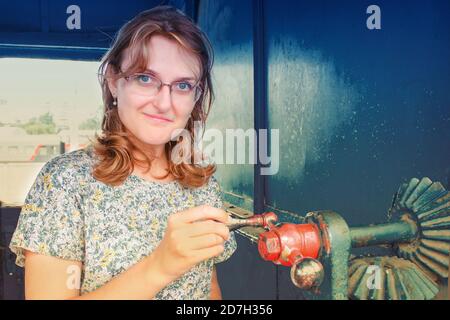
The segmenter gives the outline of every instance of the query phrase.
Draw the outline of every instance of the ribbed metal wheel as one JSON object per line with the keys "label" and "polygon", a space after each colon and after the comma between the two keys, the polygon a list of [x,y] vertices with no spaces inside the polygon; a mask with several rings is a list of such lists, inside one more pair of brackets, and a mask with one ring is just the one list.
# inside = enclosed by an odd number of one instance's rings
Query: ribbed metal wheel
{"label": "ribbed metal wheel", "polygon": [[380,257],[364,257],[356,258],[350,261],[349,274],[349,298],[361,300],[428,300],[433,298],[438,293],[439,289],[435,282],[414,263],[410,261],[396,257],[382,256]]}
{"label": "ribbed metal wheel", "polygon": [[428,178],[425,177],[420,180],[416,178],[411,179],[409,183],[402,184],[399,189],[394,198],[392,206],[389,212],[391,220],[400,219],[403,215],[408,215],[415,219],[419,227],[419,232],[417,240],[411,243],[401,243],[396,245],[397,252],[398,256],[410,260],[430,274],[443,278],[448,278],[450,239],[450,192],[445,189],[440,182],[433,182]]}

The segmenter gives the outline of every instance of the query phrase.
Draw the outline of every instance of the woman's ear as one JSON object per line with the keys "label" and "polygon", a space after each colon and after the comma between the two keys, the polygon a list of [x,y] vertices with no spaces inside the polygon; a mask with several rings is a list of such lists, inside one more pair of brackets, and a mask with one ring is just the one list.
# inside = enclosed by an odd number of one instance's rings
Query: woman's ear
{"label": "woman's ear", "polygon": [[117,97],[117,76],[113,69],[115,68],[109,66],[107,69],[106,74],[106,78],[109,90],[113,96],[113,97]]}

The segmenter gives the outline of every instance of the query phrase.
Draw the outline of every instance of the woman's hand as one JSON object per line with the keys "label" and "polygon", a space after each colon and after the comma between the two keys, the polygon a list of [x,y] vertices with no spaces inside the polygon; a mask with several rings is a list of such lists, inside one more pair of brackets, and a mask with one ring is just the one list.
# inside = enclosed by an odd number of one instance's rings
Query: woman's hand
{"label": "woman's hand", "polygon": [[159,245],[152,254],[152,259],[159,269],[166,277],[172,281],[184,274],[197,264],[203,261],[219,255],[224,251],[224,242],[229,239],[229,229],[225,224],[228,220],[229,215],[224,210],[206,205],[202,205],[185,210],[171,215],[168,219],[168,225],[163,239]]}

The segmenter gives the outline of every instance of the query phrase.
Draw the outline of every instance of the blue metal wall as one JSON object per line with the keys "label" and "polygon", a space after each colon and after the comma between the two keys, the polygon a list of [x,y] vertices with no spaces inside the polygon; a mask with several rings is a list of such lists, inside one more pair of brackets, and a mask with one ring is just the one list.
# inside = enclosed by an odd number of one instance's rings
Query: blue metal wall
{"label": "blue metal wall", "polygon": [[414,177],[428,176],[432,179],[448,183],[450,163],[450,92],[450,3],[446,1],[376,1],[381,10],[381,30],[369,30],[366,26],[366,9],[374,1],[293,1],[283,7],[279,1],[264,1],[266,8],[266,46],[268,53],[268,115],[271,128],[280,128],[280,145],[281,162],[279,174],[268,177],[267,204],[301,213],[317,209],[332,209],[338,211],[352,224],[363,224],[384,220],[393,194],[401,181]]}
{"label": "blue metal wall", "polygon": [[[254,29],[255,25],[254,2],[249,0],[222,0],[218,1],[200,1],[198,13],[198,22],[200,26],[207,34],[214,48],[215,54],[215,62],[213,79],[216,96],[215,102],[209,119],[207,128],[217,128],[225,135],[225,129],[240,129],[247,130],[255,127],[255,117],[266,114],[266,108],[255,108],[255,93],[254,78],[256,70],[254,64]],[[227,261],[217,265],[219,281],[224,299],[277,299],[277,283],[276,268],[273,264],[264,262],[259,256],[256,246],[241,236],[237,234],[238,249],[232,257]],[[258,177],[254,173],[254,165],[227,165],[218,165],[217,175],[225,192],[225,200],[250,210],[254,210],[254,201],[255,197],[262,200],[264,195],[263,190],[258,188]],[[248,144],[245,149],[246,155],[248,151]]]}
{"label": "blue metal wall", "polygon": [[[215,102],[209,119],[207,128],[219,129],[225,137],[226,129],[252,129],[254,125],[253,47],[253,26],[252,1],[226,0],[228,1],[200,1],[198,16],[198,24],[207,34],[213,46],[215,53],[215,62],[213,70],[213,76],[215,95]],[[254,195],[254,186],[253,165],[249,164],[219,165],[218,176],[225,190],[229,192],[226,199],[253,210],[252,202]],[[223,160],[225,160],[225,147]],[[248,144],[246,150],[248,153]]]}
{"label": "blue metal wall", "polygon": [[[218,84],[220,92],[214,113],[219,117],[210,126],[221,125],[223,119],[231,120],[231,127],[248,127],[252,121],[248,106],[252,100],[248,96],[253,90],[253,123],[255,128],[280,129],[280,169],[277,175],[261,177],[254,173],[255,208],[278,209],[302,215],[312,210],[329,209],[339,212],[351,226],[385,221],[392,198],[400,183],[413,177],[427,176],[449,187],[450,171],[450,3],[444,0],[376,1],[381,10],[381,30],[368,30],[366,9],[374,2],[358,0],[280,1],[202,1],[199,18],[202,26],[214,41],[217,53]],[[232,273],[235,283],[244,283],[240,291],[225,287],[227,296],[237,298],[303,298],[290,282],[287,268],[280,268],[275,272],[259,260],[239,257],[224,264],[224,275]],[[225,174],[225,189],[238,195],[251,196],[249,180],[253,174],[233,165],[219,171]],[[254,72],[260,76],[251,83],[251,76],[246,74],[252,67],[252,54]],[[249,34],[251,17],[253,17],[253,38]],[[255,281],[253,272],[258,272],[261,281]],[[275,285],[276,292],[269,293]]]}

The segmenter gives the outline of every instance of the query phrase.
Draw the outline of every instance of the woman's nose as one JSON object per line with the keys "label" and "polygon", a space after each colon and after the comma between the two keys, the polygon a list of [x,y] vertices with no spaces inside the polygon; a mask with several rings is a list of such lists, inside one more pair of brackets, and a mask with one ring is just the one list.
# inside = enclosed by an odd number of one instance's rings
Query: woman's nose
{"label": "woman's nose", "polygon": [[157,108],[162,112],[164,112],[170,110],[172,106],[172,102],[171,91],[170,85],[167,85],[163,84],[160,90],[157,94],[154,100],[154,104],[156,108]]}

